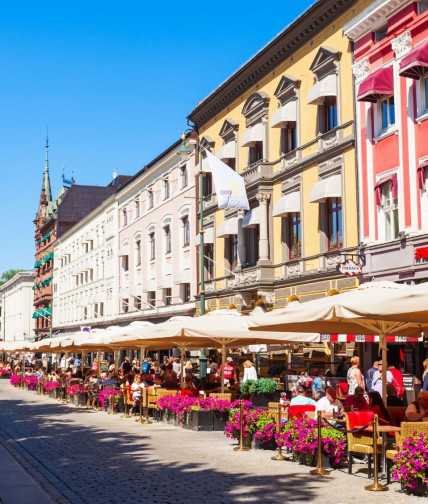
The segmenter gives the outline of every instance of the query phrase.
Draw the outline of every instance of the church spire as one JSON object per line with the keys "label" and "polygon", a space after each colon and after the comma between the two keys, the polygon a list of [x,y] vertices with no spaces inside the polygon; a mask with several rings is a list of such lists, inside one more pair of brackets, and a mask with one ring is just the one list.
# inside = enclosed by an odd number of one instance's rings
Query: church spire
{"label": "church spire", "polygon": [[45,194],[45,199],[48,203],[52,201],[52,197],[50,180],[49,173],[49,165],[48,154],[49,142],[48,135],[47,133],[46,142],[46,155],[44,173],[43,181],[42,190]]}

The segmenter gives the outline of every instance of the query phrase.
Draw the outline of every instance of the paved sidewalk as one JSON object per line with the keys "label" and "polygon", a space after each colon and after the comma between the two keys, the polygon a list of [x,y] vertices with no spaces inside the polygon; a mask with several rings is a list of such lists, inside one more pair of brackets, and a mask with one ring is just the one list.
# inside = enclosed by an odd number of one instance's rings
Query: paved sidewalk
{"label": "paved sidewalk", "polygon": [[346,469],[333,471],[330,476],[322,477],[309,474],[309,468],[290,462],[277,462],[270,459],[272,453],[263,451],[235,452],[236,443],[226,438],[221,432],[199,433],[160,423],[142,425],[131,419],[88,411],[71,405],[61,405],[55,400],[11,387],[7,380],[0,380],[0,443],[5,444],[43,490],[49,494],[51,501],[34,498],[33,490],[27,490],[24,500],[5,501],[2,492],[8,486],[4,481],[4,472],[0,471],[0,496],[4,504],[44,503],[79,504],[137,503],[152,504],[222,504],[255,503],[268,504],[320,502],[324,504],[365,503],[388,504],[426,504],[426,499],[403,495],[397,483],[391,484],[388,492],[368,492],[363,489],[368,483],[366,465],[354,465],[355,475],[349,476]]}

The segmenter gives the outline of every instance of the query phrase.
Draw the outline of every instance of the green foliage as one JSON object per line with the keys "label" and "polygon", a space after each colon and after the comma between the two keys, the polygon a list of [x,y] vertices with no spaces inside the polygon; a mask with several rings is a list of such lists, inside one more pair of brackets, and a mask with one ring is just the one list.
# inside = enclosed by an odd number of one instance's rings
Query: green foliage
{"label": "green foliage", "polygon": [[248,380],[244,382],[241,386],[241,393],[246,394],[268,394],[274,392],[277,388],[277,382],[273,381],[268,378],[262,378],[258,381],[254,380]]}
{"label": "green foliage", "polygon": [[0,285],[2,285],[7,282],[11,279],[18,273],[24,271],[23,269],[11,269],[4,272],[3,273],[0,278]]}

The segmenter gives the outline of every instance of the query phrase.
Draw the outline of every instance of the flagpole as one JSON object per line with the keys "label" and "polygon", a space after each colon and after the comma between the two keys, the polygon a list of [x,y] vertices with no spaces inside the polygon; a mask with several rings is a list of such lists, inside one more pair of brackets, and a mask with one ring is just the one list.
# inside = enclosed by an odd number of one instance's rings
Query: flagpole
{"label": "flagpole", "polygon": [[[196,160],[199,164],[199,169],[198,173],[199,177],[199,212],[200,216],[199,223],[200,249],[199,253],[200,259],[199,263],[200,275],[200,314],[202,317],[205,313],[205,284],[204,261],[204,234],[203,211],[203,178],[204,174],[202,162],[202,148],[199,135],[195,127],[191,127],[182,133],[182,144],[178,152],[178,153],[183,159],[187,159],[190,153],[185,144],[186,134],[192,132],[196,137],[197,141],[197,145],[196,149],[198,154],[198,159]],[[199,366],[199,378],[206,377],[207,371],[207,359],[204,346],[200,349]]]}

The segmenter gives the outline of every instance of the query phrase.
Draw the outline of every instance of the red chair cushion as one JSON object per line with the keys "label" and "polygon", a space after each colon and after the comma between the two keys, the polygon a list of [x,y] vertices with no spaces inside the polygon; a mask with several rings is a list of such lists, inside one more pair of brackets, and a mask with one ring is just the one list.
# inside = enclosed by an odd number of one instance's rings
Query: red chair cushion
{"label": "red chair cushion", "polygon": [[315,406],[311,405],[296,405],[294,406],[290,406],[288,409],[289,420],[302,417],[305,413],[306,412],[311,411],[315,411]]}
{"label": "red chair cushion", "polygon": [[357,411],[355,412],[348,412],[347,414],[349,421],[349,425],[351,430],[355,428],[357,426],[364,426],[371,422],[372,422],[374,414],[372,411]]}

